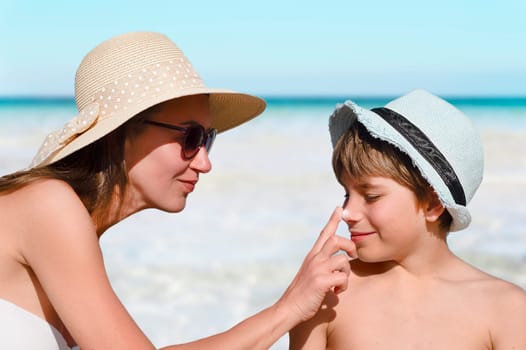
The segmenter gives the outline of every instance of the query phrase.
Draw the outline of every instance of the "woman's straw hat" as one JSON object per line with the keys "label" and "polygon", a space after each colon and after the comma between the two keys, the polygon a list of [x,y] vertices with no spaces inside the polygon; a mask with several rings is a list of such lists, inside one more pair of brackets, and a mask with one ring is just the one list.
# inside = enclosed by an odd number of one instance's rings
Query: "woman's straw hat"
{"label": "woman's straw hat", "polygon": [[433,188],[441,202],[453,218],[449,231],[458,231],[468,226],[471,220],[470,213],[466,207],[482,182],[484,162],[483,149],[479,134],[468,117],[448,102],[424,90],[415,90],[390,102],[384,107],[367,110],[349,100],[338,106],[330,118],[329,125],[332,144],[334,148],[339,139],[354,122],[359,122],[368,130],[371,135],[392,144],[409,156],[422,175]]}
{"label": "woman's straw hat", "polygon": [[32,162],[31,167],[43,166],[57,161],[110,133],[135,115],[159,103],[179,97],[200,94],[209,94],[212,127],[220,132],[234,127],[253,118],[262,113],[266,106],[265,101],[257,97],[232,91],[207,87],[181,50],[164,34],[149,32],[133,32],[114,37],[100,44],[85,56],[77,71],[75,79],[75,98],[79,115],[66,124],[64,128],[48,135]]}

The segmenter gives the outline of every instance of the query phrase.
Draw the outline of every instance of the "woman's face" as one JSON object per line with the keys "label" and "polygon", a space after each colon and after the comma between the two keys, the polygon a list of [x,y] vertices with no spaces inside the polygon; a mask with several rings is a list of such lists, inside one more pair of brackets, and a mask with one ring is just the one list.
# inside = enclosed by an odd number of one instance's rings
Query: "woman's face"
{"label": "woman's face", "polygon": [[[195,156],[190,159],[184,159],[182,152],[183,132],[144,123],[142,130],[126,140],[125,153],[126,164],[128,171],[128,186],[125,205],[132,211],[136,211],[147,208],[155,208],[169,212],[178,212],[184,209],[187,197],[194,189],[198,181],[200,173],[208,173],[211,169],[211,164],[205,147],[201,147]],[[208,96],[204,95],[193,95],[172,100],[162,103],[154,113],[146,118],[149,120],[184,127],[198,124],[209,130],[211,123]]]}

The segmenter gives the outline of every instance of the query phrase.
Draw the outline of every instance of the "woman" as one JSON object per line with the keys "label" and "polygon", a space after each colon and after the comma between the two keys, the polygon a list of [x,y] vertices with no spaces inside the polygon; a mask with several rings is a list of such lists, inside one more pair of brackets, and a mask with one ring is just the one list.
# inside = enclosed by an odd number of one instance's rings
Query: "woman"
{"label": "woman", "polygon": [[[169,212],[178,212],[184,209],[187,197],[197,184],[200,174],[210,172],[211,165],[208,155],[217,133],[234,127],[260,114],[265,108],[264,101],[256,97],[225,90],[207,88],[178,47],[163,34],[139,32],[121,35],[100,44],[83,59],[76,74],[75,96],[79,114],[62,129],[47,136],[29,169],[0,178],[0,340],[0,348],[41,349],[66,349],[76,344],[83,349],[153,349],[153,345],[136,325],[113,291],[106,274],[98,239],[107,229],[125,218],[146,208],[155,208]],[[347,257],[333,254],[341,249],[353,255],[352,241],[333,235],[341,214],[337,208],[284,295],[273,305],[223,333],[188,344],[167,347],[166,349],[266,349],[294,326],[314,315],[329,290],[345,290],[349,268]]]}

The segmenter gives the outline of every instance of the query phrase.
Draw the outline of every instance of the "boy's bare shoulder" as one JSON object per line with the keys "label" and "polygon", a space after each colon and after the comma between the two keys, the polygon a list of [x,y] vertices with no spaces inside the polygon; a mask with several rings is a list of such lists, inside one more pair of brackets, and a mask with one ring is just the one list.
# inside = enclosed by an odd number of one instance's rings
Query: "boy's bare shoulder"
{"label": "boy's bare shoulder", "polygon": [[480,270],[466,263],[467,274],[460,274],[459,279],[454,279],[450,281],[451,289],[456,293],[469,305],[477,306],[473,309],[484,319],[490,320],[493,325],[490,329],[497,329],[509,324],[511,322],[519,322],[522,324],[526,324],[526,291],[519,286],[510,282]]}
{"label": "boy's bare shoulder", "polygon": [[[479,297],[488,307],[487,319],[489,320],[489,332],[494,349],[522,349],[526,348],[526,333],[524,333],[524,326],[526,323],[526,291],[517,285],[490,275],[484,283],[480,283],[481,287],[479,293]],[[481,312],[481,316],[485,315]]]}
{"label": "boy's bare shoulder", "polygon": [[480,293],[489,297],[497,299],[510,297],[519,298],[526,298],[526,291],[520,287],[510,282],[480,270],[470,265],[466,264],[468,269],[471,269],[471,272],[466,274],[466,279],[460,279],[460,282],[464,282],[472,288],[480,291]]}
{"label": "boy's bare shoulder", "polygon": [[494,303],[496,308],[501,309],[510,308],[517,311],[521,310],[526,314],[526,291],[522,288],[512,283],[493,276],[489,275],[485,288],[481,288],[481,293],[483,293]]}

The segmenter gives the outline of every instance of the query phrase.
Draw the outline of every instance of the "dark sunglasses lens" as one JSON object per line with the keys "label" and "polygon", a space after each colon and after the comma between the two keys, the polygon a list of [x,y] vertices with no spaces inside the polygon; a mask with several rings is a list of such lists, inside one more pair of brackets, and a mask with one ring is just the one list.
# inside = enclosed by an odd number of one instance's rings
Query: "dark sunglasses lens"
{"label": "dark sunglasses lens", "polygon": [[194,127],[190,127],[187,132],[184,145],[184,149],[185,157],[190,158],[196,155],[200,147],[202,146],[205,135],[205,130],[201,127],[196,126]]}
{"label": "dark sunglasses lens", "polygon": [[216,129],[212,129],[207,132],[207,138],[205,142],[205,147],[208,153],[211,149],[217,134],[217,130]]}

